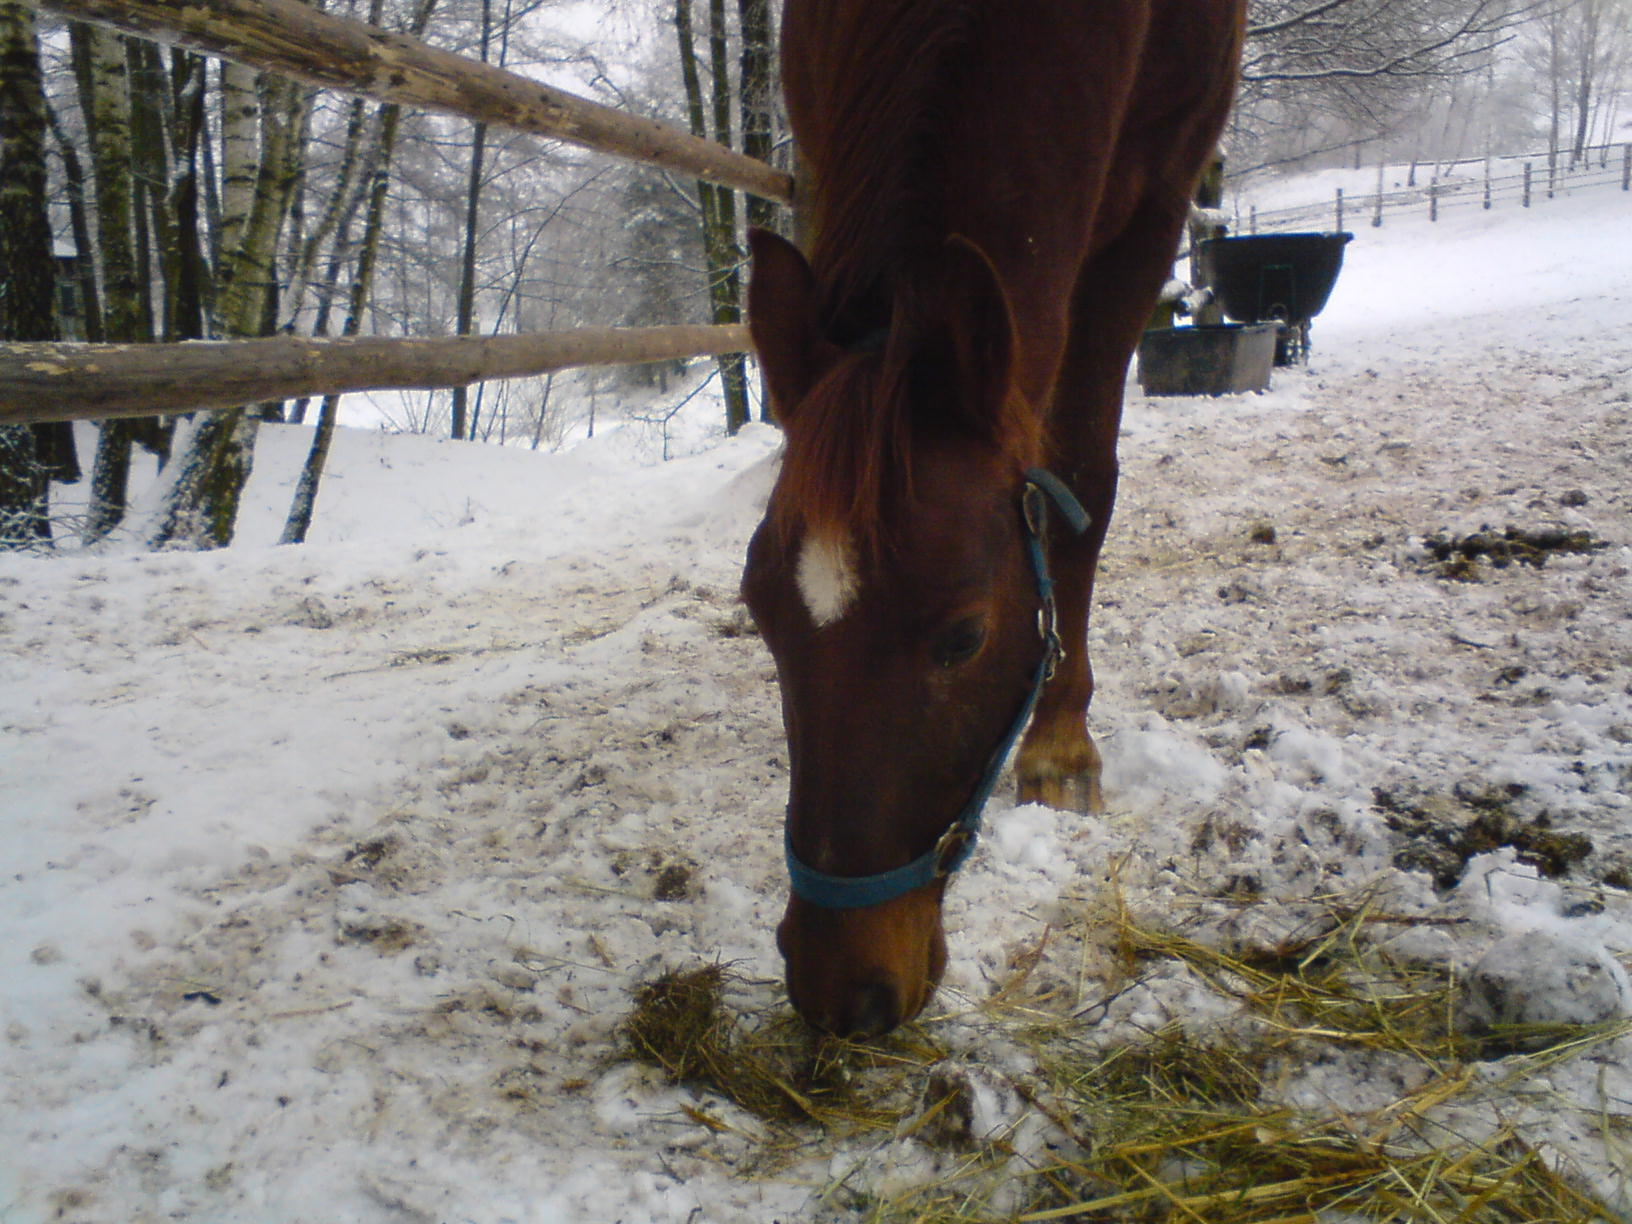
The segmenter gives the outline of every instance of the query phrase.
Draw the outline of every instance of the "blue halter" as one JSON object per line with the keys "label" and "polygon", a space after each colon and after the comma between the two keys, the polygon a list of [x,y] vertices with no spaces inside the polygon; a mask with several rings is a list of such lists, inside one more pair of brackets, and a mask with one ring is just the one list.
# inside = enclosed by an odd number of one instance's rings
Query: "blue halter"
{"label": "blue halter", "polygon": [[1039,598],[1038,629],[1044,648],[1029,691],[1008,731],[993,751],[972,797],[931,849],[901,867],[872,875],[844,877],[819,872],[800,861],[793,850],[791,834],[785,831],[785,855],[793,893],[810,904],[829,909],[850,909],[880,905],[955,872],[970,857],[977,839],[983,811],[1012,750],[1030,720],[1045,685],[1052,677],[1065,652],[1057,632],[1054,587],[1047,563],[1045,542],[1048,501],[1052,501],[1073,533],[1081,535],[1089,526],[1089,517],[1067,486],[1054,475],[1041,469],[1028,469],[1021,504],[1027,551]]}

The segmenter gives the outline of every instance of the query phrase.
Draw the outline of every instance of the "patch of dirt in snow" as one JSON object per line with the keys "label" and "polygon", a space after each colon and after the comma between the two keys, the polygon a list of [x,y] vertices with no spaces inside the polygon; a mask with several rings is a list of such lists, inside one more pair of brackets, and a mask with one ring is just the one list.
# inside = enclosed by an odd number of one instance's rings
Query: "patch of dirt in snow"
{"label": "patch of dirt in snow", "polygon": [[[1430,383],[1366,370],[1345,378],[1281,371],[1303,411],[1290,415],[1246,408],[1235,429],[1218,416],[1190,425],[1179,402],[1136,401],[1124,450],[1124,496],[1107,554],[1093,639],[1103,692],[1122,710],[1133,695],[1210,747],[1221,762],[1386,809],[1386,796],[1507,790],[1517,818],[1591,840],[1595,850],[1571,878],[1582,886],[1621,878],[1629,850],[1627,725],[1632,648],[1627,598],[1632,578],[1632,406],[1616,391],[1619,355],[1610,354],[1564,383],[1522,361],[1472,377],[1449,369]],[[1446,582],[1425,534],[1468,536],[1513,525],[1601,539],[1597,550],[1553,553],[1543,565],[1484,566],[1463,581]]]}

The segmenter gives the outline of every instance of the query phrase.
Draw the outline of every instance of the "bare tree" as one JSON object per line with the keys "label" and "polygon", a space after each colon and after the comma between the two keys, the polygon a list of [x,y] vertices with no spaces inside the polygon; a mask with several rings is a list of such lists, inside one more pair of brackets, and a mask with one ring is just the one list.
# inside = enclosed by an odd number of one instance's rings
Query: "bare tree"
{"label": "bare tree", "polygon": [[1561,103],[1566,97],[1572,113],[1569,161],[1572,166],[1586,158],[1595,116],[1606,95],[1613,92],[1627,67],[1632,21],[1632,7],[1624,0],[1574,0],[1548,14],[1549,72],[1553,102],[1553,149],[1560,148],[1559,134]]}
{"label": "bare tree", "polygon": [[[12,0],[0,0],[0,340],[56,340],[54,265],[46,200],[46,108],[32,8]],[[72,463],[72,436],[62,427],[0,426],[0,547],[23,547],[50,540],[49,485],[51,478],[77,477],[77,463]]]}
{"label": "bare tree", "polygon": [[1444,92],[1448,83],[1489,68],[1499,48],[1511,40],[1522,23],[1551,4],[1554,0],[1251,0],[1240,88],[1229,139],[1235,174],[1284,158],[1386,137],[1411,117],[1421,118],[1426,102]]}
{"label": "bare tree", "polygon": [[[80,88],[80,107],[89,133],[98,240],[96,250],[102,273],[102,331],[107,340],[127,343],[152,339],[152,318],[138,256],[133,196],[134,170],[131,127],[132,113],[127,50],[124,39],[102,28],[74,22],[70,34]],[[132,444],[138,435],[152,431],[154,421],[113,420],[101,423],[93,471],[89,511],[84,534],[88,542],[103,538],[124,519]]]}
{"label": "bare tree", "polygon": [[[222,66],[225,175],[218,249],[216,307],[219,330],[227,336],[251,337],[268,332],[275,252],[292,201],[299,170],[308,89],[287,79],[264,77],[248,86],[232,64]],[[185,541],[201,548],[226,546],[232,540],[241,493],[250,475],[260,416],[246,407],[212,414],[195,422],[173,464],[165,503],[151,541],[156,546]]]}
{"label": "bare tree", "polygon": [[[456,332],[461,335],[470,334],[473,326],[475,307],[475,289],[481,185],[485,161],[488,124],[478,122],[473,125],[465,207],[464,236],[461,255],[461,271],[457,303]],[[451,433],[453,438],[474,437],[474,422],[467,422],[468,388],[460,387],[453,390],[451,408]],[[491,0],[480,0],[479,58],[484,64],[489,60],[492,25]]]}
{"label": "bare tree", "polygon": [[[388,103],[381,107],[379,146],[373,164],[363,237],[350,294],[349,307],[342,335],[357,336],[372,286],[390,172],[390,163],[401,115],[400,106]],[[338,395],[325,396],[311,446],[299,478],[280,542],[284,544],[304,543],[314,511],[316,498],[338,417]]]}
{"label": "bare tree", "polygon": [[[692,134],[709,137],[729,148],[732,144],[731,91],[729,80],[724,0],[709,0],[710,19],[709,40],[712,87],[710,91],[711,106],[705,103],[694,42],[691,0],[676,0],[674,19]],[[743,251],[737,237],[736,193],[728,188],[699,181],[696,185],[701,208],[712,319],[718,325],[741,321]],[[734,433],[749,421],[745,362],[740,353],[718,357],[718,367],[725,399],[728,432]]]}

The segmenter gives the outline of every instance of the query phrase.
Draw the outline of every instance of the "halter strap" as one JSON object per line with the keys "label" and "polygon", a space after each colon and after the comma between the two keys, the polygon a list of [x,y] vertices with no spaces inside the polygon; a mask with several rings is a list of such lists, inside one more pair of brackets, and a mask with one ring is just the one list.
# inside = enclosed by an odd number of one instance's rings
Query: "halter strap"
{"label": "halter strap", "polygon": [[793,893],[810,904],[829,909],[849,909],[880,905],[956,871],[970,857],[979,833],[983,809],[995,788],[1012,749],[1024,731],[1046,686],[1065,653],[1056,628],[1054,586],[1046,558],[1047,507],[1052,502],[1074,534],[1086,532],[1090,519],[1066,484],[1043,469],[1028,469],[1020,503],[1028,556],[1039,600],[1038,629],[1044,646],[1031,686],[1007,732],[992,753],[970,800],[930,849],[902,867],[866,876],[836,876],[817,871],[800,861],[794,851],[790,831],[785,830],[785,855]]}

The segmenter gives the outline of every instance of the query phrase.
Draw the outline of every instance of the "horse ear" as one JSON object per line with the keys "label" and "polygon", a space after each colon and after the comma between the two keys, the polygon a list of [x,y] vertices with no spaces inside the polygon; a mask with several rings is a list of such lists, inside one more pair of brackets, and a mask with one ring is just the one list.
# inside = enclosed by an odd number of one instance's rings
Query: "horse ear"
{"label": "horse ear", "polygon": [[748,237],[753,261],[748,293],[750,331],[778,421],[784,423],[815,381],[818,338],[815,279],[808,262],[795,246],[771,231],[751,227]]}
{"label": "horse ear", "polygon": [[943,412],[951,406],[970,426],[981,432],[999,432],[1011,385],[1017,348],[1015,325],[1009,299],[993,262],[977,244],[956,234],[944,246],[940,295],[929,307],[934,323],[914,337],[902,337],[902,341],[914,347],[913,362],[938,385],[928,398]]}

